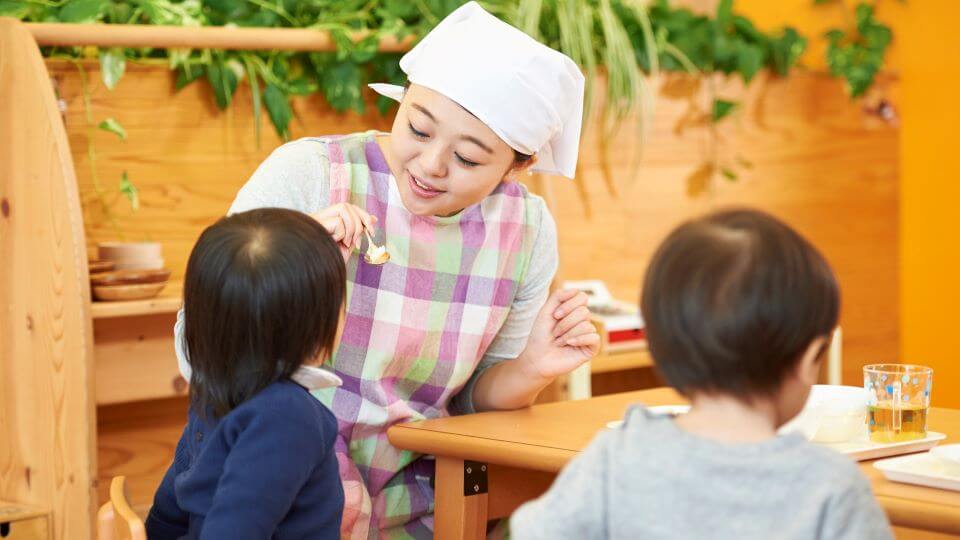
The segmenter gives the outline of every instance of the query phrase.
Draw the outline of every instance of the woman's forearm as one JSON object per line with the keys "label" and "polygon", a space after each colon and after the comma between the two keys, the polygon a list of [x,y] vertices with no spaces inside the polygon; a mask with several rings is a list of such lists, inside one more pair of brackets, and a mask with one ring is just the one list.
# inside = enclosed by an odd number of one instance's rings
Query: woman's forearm
{"label": "woman's forearm", "polygon": [[497,410],[510,410],[526,407],[532,404],[541,391],[552,382],[554,378],[546,378],[530,369],[530,364],[519,358],[515,360],[503,361],[489,368],[481,374],[474,388],[472,399],[474,408],[478,412]]}

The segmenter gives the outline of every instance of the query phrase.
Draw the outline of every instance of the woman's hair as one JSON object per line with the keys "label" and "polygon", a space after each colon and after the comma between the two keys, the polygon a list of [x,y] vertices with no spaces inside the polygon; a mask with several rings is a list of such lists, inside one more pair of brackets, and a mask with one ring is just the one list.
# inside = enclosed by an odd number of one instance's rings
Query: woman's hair
{"label": "woman's hair", "polygon": [[755,210],[735,209],[716,212],[688,222],[675,229],[658,248],[646,272],[641,301],[649,348],[660,372],[669,384],[686,396],[700,392],[729,394],[743,399],[774,394],[816,337],[828,337],[837,324],[840,302],[839,288],[832,270],[820,253],[793,229],[772,216]]}
{"label": "woman's hair", "polygon": [[340,251],[324,228],[310,216],[290,210],[265,207],[225,217],[203,231],[189,258],[184,283],[184,339],[192,373],[190,391],[192,405],[199,414],[220,417],[239,405],[273,382],[289,378],[303,363],[319,356],[328,357],[335,347],[345,296],[345,265]]}

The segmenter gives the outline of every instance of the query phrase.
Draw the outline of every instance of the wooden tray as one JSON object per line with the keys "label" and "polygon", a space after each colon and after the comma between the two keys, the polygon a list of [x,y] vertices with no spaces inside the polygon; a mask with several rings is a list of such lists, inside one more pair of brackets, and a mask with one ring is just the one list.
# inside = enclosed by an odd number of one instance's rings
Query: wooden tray
{"label": "wooden tray", "polygon": [[170,278],[171,271],[167,269],[160,269],[158,270],[120,270],[97,275],[91,277],[91,283],[95,286],[104,286],[127,285],[164,283]]}
{"label": "wooden tray", "polygon": [[132,284],[130,285],[93,285],[93,295],[97,300],[106,301],[140,300],[156,297],[166,285],[166,281],[158,283]]}

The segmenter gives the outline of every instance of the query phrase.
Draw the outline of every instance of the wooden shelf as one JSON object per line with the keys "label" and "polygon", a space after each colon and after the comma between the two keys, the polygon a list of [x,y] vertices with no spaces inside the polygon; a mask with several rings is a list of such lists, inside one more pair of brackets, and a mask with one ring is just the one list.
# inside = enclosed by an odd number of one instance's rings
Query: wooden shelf
{"label": "wooden shelf", "polygon": [[591,373],[603,373],[633,369],[649,367],[653,366],[653,361],[647,349],[632,351],[606,353],[601,352],[598,356],[591,360]]}
{"label": "wooden shelf", "polygon": [[91,313],[93,319],[171,313],[178,312],[182,302],[182,282],[169,282],[159,295],[153,298],[143,300],[121,301],[91,301]]}

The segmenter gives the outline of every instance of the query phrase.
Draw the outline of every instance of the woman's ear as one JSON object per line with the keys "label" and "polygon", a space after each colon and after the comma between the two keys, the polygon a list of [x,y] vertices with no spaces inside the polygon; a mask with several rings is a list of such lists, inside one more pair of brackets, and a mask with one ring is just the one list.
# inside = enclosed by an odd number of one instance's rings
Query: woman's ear
{"label": "woman's ear", "polygon": [[519,163],[514,163],[507,172],[504,177],[504,181],[509,182],[513,182],[518,181],[520,174],[525,171],[529,171],[532,166],[536,163],[538,159],[536,155],[532,155],[529,159]]}

